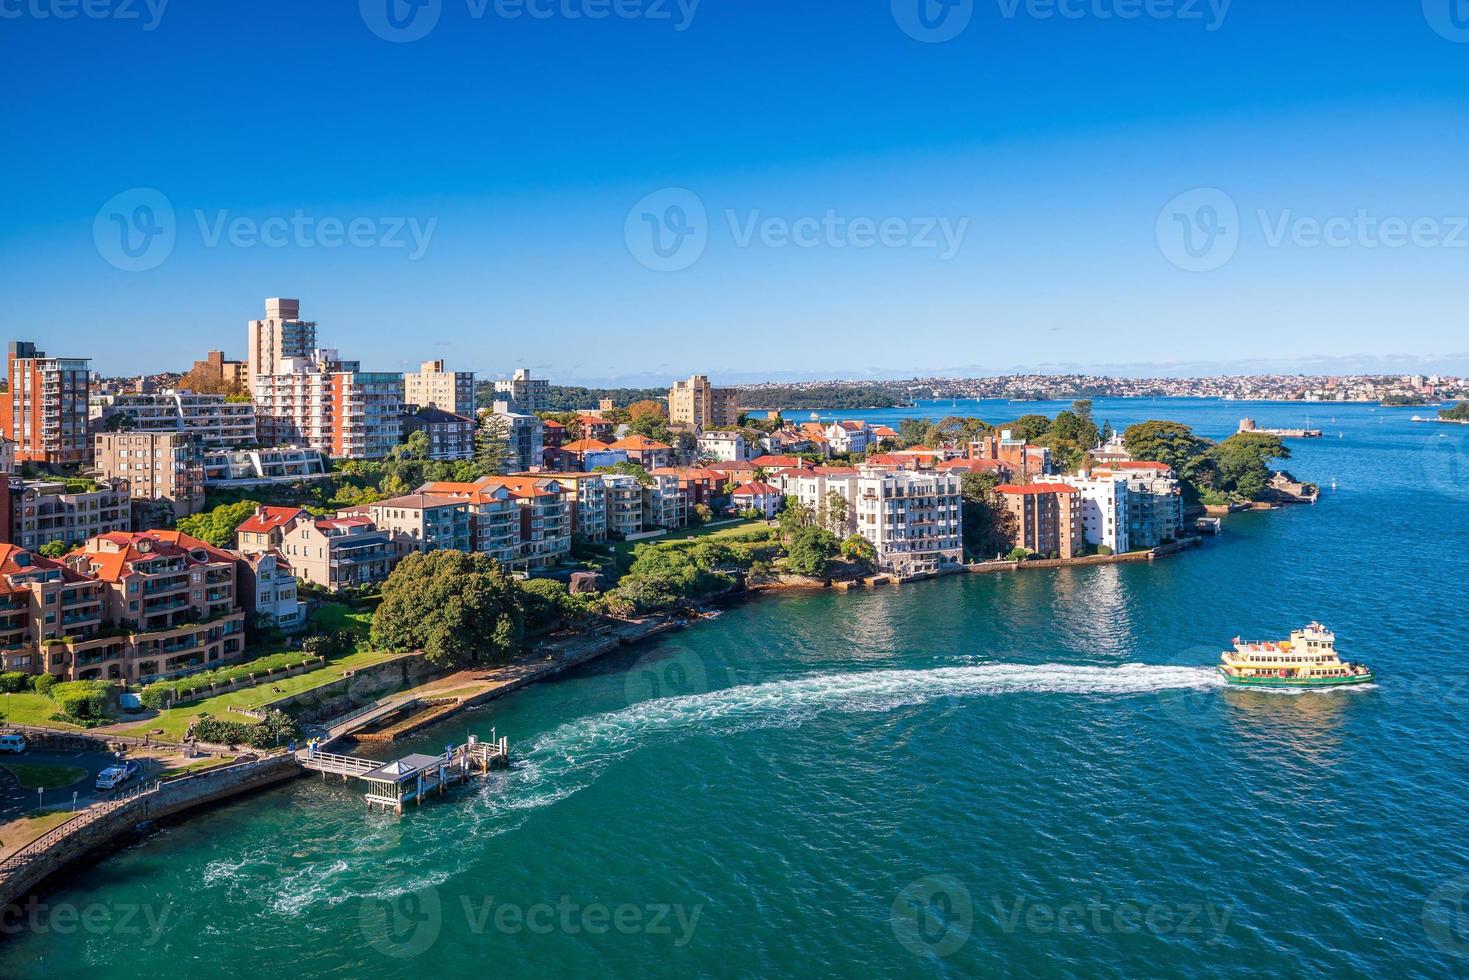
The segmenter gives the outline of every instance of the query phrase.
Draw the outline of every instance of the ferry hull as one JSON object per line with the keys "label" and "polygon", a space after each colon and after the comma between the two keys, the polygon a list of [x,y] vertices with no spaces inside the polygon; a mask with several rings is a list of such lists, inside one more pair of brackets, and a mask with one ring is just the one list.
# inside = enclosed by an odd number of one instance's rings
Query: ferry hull
{"label": "ferry hull", "polygon": [[1219,670],[1227,683],[1234,686],[1249,687],[1306,689],[1356,685],[1373,682],[1375,676],[1371,673],[1333,677],[1324,677],[1303,679],[1295,678],[1263,677],[1241,677],[1232,675],[1221,666]]}

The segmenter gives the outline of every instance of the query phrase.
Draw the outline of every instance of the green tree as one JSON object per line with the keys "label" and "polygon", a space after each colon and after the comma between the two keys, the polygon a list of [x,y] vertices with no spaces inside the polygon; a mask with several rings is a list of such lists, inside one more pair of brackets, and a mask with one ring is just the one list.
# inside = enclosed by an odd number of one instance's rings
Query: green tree
{"label": "green tree", "polygon": [[1151,420],[1130,426],[1122,433],[1125,448],[1134,460],[1161,462],[1171,467],[1181,482],[1186,500],[1193,501],[1213,486],[1215,478],[1214,463],[1209,453],[1211,443],[1194,435],[1190,427],[1176,422]]}
{"label": "green tree", "polygon": [[489,475],[503,472],[507,467],[510,455],[508,422],[504,419],[491,413],[482,413],[473,437],[474,463],[482,475]]}
{"label": "green tree", "polygon": [[573,610],[573,605],[567,585],[555,580],[542,578],[525,581],[520,585],[527,627],[533,629],[543,629],[559,625]]}
{"label": "green tree", "polygon": [[783,499],[783,507],[777,516],[782,537],[788,540],[814,520],[814,515],[809,507],[799,502],[796,497],[787,495]]}
{"label": "green tree", "polygon": [[840,552],[843,557],[866,566],[870,569],[875,567],[876,557],[876,550],[874,545],[866,538],[859,534],[851,534],[840,543]]}
{"label": "green tree", "polygon": [[829,561],[838,551],[838,541],[831,532],[819,527],[811,526],[802,528],[795,533],[787,548],[786,567],[795,574],[815,578],[824,576]]}
{"label": "green tree", "polygon": [[1244,432],[1233,435],[1214,448],[1211,453],[1217,473],[1216,486],[1223,491],[1248,500],[1262,499],[1269,486],[1271,474],[1268,464],[1271,459],[1288,459],[1291,453],[1278,436],[1257,432]]}
{"label": "green tree", "polygon": [[848,527],[849,511],[849,503],[845,495],[836,489],[828,491],[821,500],[815,518],[816,525],[829,531],[834,535],[843,535]]}
{"label": "green tree", "polygon": [[69,550],[65,542],[59,539],[54,539],[40,546],[38,552],[43,556],[55,559],[64,556]]}
{"label": "green tree", "polygon": [[236,503],[220,505],[209,511],[183,517],[177,523],[175,528],[182,533],[196,538],[216,547],[225,548],[232,546],[238,526],[251,516],[260,505],[256,500],[244,500]]}
{"label": "green tree", "polygon": [[1014,535],[1014,517],[994,492],[1000,481],[993,473],[968,472],[961,474],[961,506],[963,546],[972,557],[987,558],[998,548],[1010,542]]}
{"label": "green tree", "polygon": [[497,562],[485,555],[443,550],[423,554],[414,552],[402,558],[382,587],[382,600],[373,616],[370,639],[377,648],[395,650],[422,649],[429,663],[449,667],[508,662],[516,652],[523,634],[525,615],[522,590]]}

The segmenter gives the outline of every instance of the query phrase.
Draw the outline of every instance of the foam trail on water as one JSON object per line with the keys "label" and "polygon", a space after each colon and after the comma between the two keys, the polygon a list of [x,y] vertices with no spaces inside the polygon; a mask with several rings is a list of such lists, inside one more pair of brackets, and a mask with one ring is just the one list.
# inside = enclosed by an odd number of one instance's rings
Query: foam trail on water
{"label": "foam trail on water", "polygon": [[727,735],[758,728],[794,728],[827,713],[879,712],[949,698],[967,698],[1006,694],[1049,693],[1128,696],[1169,690],[1222,688],[1224,682],[1213,668],[1132,664],[1116,667],[1059,665],[988,664],[916,670],[890,670],[830,673],[642,702],[625,709],[569,722],[538,738],[523,754],[512,775],[486,788],[481,801],[488,812],[500,818],[549,805],[586,787],[611,763],[657,739],[677,739],[695,734]]}

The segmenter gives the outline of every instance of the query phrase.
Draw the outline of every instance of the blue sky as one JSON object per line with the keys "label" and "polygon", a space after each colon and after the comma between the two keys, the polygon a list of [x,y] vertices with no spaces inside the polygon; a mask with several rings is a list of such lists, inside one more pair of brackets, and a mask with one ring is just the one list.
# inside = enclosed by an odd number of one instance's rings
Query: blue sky
{"label": "blue sky", "polygon": [[[1241,364],[1469,369],[1462,290],[1469,253],[1469,186],[1462,177],[1469,134],[1469,36],[1436,0],[1339,8],[1276,0],[1058,0],[1012,0],[959,0],[945,20],[937,0],[798,3],[702,0],[430,0],[419,10],[396,0],[397,23],[426,36],[392,43],[385,0],[225,3],[93,0],[95,16],[59,17],[81,0],[0,0],[4,204],[0,256],[7,339],[33,339],[54,355],[89,356],[104,374],[180,368],[212,346],[242,355],[245,324],[271,295],[298,296],[326,342],[382,371],[438,356],[490,378],[524,365],[562,382],[650,383],[697,371],[728,379],[1000,372],[1018,367],[1222,370]],[[938,33],[964,28],[942,42],[915,25],[919,2]],[[534,1],[548,17],[510,16]]]}

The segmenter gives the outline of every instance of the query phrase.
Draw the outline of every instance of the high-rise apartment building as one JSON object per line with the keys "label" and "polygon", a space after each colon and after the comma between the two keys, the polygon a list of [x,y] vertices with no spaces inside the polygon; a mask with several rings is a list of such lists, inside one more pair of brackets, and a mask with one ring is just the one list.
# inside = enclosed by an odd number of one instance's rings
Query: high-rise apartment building
{"label": "high-rise apartment building", "polygon": [[528,368],[516,369],[511,380],[498,380],[494,382],[496,396],[494,410],[498,413],[532,414],[545,409],[548,402],[550,381],[543,379],[533,379]]}
{"label": "high-rise apartment building", "polygon": [[147,527],[199,512],[204,506],[204,468],[198,444],[191,435],[181,432],[144,432],[99,432],[95,445],[95,469],[103,478],[121,478],[130,484],[135,526]]}
{"label": "high-rise apartment building", "polygon": [[948,473],[874,470],[862,472],[856,483],[856,531],[874,544],[878,567],[907,575],[926,573],[957,565],[962,561],[962,534],[961,481],[959,475]]}
{"label": "high-rise apartment building", "polygon": [[404,374],[404,403],[421,408],[433,408],[473,419],[475,415],[475,377],[473,372],[453,372],[445,370],[445,360],[423,361],[418,372]]}
{"label": "high-rise apartment building", "polygon": [[90,459],[91,447],[88,438],[89,358],[49,358],[30,341],[10,342],[7,360],[8,391],[0,394],[0,433],[15,442],[15,457],[18,462],[34,462],[52,465],[82,464]]}
{"label": "high-rise apartment building", "polygon": [[729,388],[714,388],[706,376],[695,375],[686,381],[675,382],[668,395],[668,409],[671,424],[688,425],[699,429],[732,426],[738,421],[737,390]]}
{"label": "high-rise apartment building", "polygon": [[255,405],[245,401],[230,401],[224,394],[205,394],[188,391],[166,390],[147,394],[116,394],[97,399],[94,411],[98,413],[102,427],[110,431],[177,432],[194,436],[203,451],[229,450],[255,445],[258,437]]}
{"label": "high-rise apartment building", "polygon": [[253,378],[281,373],[283,362],[288,359],[310,357],[317,347],[317,322],[300,320],[300,304],[298,299],[267,298],[264,319],[248,321],[247,363],[250,386],[253,390]]}
{"label": "high-rise apartment building", "polygon": [[378,459],[400,443],[404,380],[401,373],[362,372],[358,362],[340,360],[336,350],[318,350],[313,357],[289,357],[279,363],[279,372],[255,376],[255,396],[259,441],[268,446],[310,446],[338,459]]}

